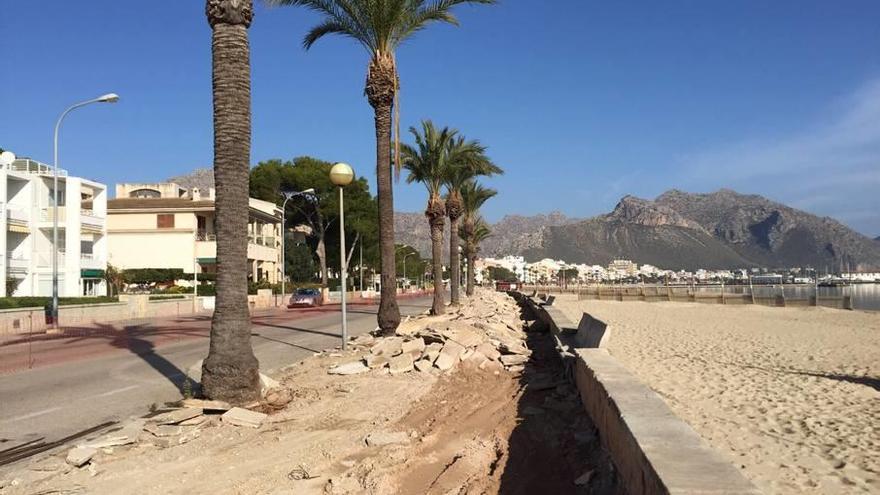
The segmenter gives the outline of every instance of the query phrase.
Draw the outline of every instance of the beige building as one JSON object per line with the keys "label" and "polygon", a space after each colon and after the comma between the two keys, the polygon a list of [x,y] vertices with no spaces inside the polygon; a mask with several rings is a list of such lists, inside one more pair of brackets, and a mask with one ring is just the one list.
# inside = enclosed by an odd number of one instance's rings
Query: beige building
{"label": "beige building", "polygon": [[[200,273],[214,273],[216,262],[214,190],[203,192],[196,188],[189,190],[172,183],[159,184],[117,184],[116,199],[107,201],[108,262],[119,269],[154,268],[178,268],[191,275],[195,268]],[[273,203],[250,198],[248,230],[248,251],[249,279],[254,281],[267,280],[274,283],[280,280],[281,260],[281,209]]]}

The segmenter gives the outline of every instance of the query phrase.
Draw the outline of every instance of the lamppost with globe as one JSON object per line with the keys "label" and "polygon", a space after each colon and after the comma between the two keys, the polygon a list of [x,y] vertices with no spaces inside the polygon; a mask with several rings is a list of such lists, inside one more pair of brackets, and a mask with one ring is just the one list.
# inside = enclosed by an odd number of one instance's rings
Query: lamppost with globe
{"label": "lamppost with globe", "polygon": [[343,188],[351,183],[354,178],[354,172],[350,165],[343,163],[337,163],[330,169],[330,179],[333,184],[338,186],[339,194],[339,214],[340,236],[340,264],[341,286],[342,340],[342,350],[346,350],[348,336],[347,327],[346,290],[347,266],[345,252],[344,202]]}

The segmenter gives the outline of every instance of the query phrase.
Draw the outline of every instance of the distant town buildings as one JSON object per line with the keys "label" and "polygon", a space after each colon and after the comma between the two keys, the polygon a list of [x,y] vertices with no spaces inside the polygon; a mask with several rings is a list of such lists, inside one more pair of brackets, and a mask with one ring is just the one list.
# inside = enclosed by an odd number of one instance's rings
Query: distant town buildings
{"label": "distant town buildings", "polygon": [[3,226],[0,271],[6,283],[5,296],[52,296],[53,232],[54,206],[57,198],[59,231],[58,248],[58,265],[59,295],[63,297],[92,296],[106,295],[104,270],[106,266],[107,252],[106,208],[107,202],[106,185],[67,174],[66,170],[59,170],[59,188],[56,194],[53,188],[53,167],[24,157],[0,169],[0,222]]}
{"label": "distant town buildings", "polygon": [[[116,198],[107,202],[109,247],[109,262],[120,269],[151,268],[176,268],[191,276],[196,271],[200,273],[214,273],[216,265],[215,198],[214,188],[202,192],[197,188],[189,190],[173,183],[154,184],[117,184]],[[248,231],[241,233],[249,238],[248,252],[249,279],[255,282],[265,280],[274,284],[280,280],[281,258],[281,209],[273,203],[250,198]]]}

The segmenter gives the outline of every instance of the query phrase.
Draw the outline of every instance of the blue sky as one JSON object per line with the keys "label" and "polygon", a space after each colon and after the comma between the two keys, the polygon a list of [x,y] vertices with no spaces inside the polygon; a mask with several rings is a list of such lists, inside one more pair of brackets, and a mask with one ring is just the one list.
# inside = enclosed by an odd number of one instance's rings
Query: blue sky
{"label": "blue sky", "polygon": [[[650,198],[672,187],[701,193],[725,187],[769,197],[818,214],[833,216],[871,236],[880,235],[880,6],[876,0],[667,1],[504,0],[496,7],[460,7],[461,28],[435,25],[403,47],[398,56],[402,80],[401,109],[404,129],[427,117],[483,141],[507,175],[488,181],[503,193],[485,207],[489,219],[509,213],[528,214],[558,210],[575,217],[609,211],[624,193]],[[52,125],[68,104],[113,90],[123,96],[119,104],[84,108],[69,117],[62,134],[62,168],[108,183],[157,180],[211,164],[210,32],[200,0],[157,0],[150,2],[91,0],[85,2],[4,0],[0,9],[0,59],[4,64],[0,83],[0,146],[51,163]],[[375,157],[372,112],[362,94],[368,54],[348,39],[326,38],[305,53],[300,39],[317,18],[303,9],[259,7],[251,31],[253,78],[253,161],[307,154],[349,163],[372,180]],[[423,189],[400,182],[395,197],[397,210],[421,211],[425,199]]]}

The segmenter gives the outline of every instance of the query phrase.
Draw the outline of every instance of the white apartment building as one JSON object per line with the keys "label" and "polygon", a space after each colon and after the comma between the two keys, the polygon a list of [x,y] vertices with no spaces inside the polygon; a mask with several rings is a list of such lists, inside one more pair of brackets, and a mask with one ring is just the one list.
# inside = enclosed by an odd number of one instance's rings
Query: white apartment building
{"label": "white apartment building", "polygon": [[[201,191],[197,188],[189,190],[173,183],[156,184],[116,184],[116,197],[108,202],[109,262],[119,269],[142,269],[147,268],[180,269],[191,277],[195,269],[200,273],[214,273],[216,268],[215,201],[215,190]],[[248,232],[241,233],[249,238],[247,253],[250,280],[275,283],[280,280],[281,258],[281,210],[275,203],[249,198]]]}
{"label": "white apartment building", "polygon": [[[24,157],[0,169],[0,219],[5,235],[0,236],[0,270],[6,283],[5,296],[52,296],[52,287],[54,194],[53,167]],[[106,185],[85,179],[69,176],[65,170],[59,170],[58,211],[59,230],[58,259],[59,295],[65,297],[106,295],[106,285],[103,279],[107,256]]]}

